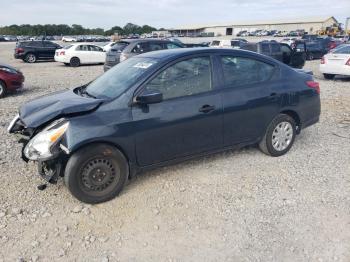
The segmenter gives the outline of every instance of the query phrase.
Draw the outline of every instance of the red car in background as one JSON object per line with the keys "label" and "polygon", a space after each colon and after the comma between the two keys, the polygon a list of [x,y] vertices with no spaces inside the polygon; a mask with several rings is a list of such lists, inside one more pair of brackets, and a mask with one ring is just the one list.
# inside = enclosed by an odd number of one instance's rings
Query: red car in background
{"label": "red car in background", "polygon": [[14,91],[18,89],[23,87],[24,77],[22,73],[22,72],[11,66],[1,63],[0,64],[0,98],[4,97],[8,92]]}

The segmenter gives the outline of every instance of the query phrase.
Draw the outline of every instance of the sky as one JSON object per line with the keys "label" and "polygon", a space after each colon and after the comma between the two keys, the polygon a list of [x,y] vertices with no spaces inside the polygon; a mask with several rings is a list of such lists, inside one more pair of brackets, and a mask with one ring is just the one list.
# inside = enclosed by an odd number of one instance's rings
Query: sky
{"label": "sky", "polygon": [[141,25],[147,24],[159,28],[171,28],[184,25],[213,24],[231,22],[241,22],[307,18],[334,16],[340,23],[345,23],[345,18],[350,16],[350,0],[251,0],[134,0],[9,0],[1,3],[0,26],[15,24],[79,24],[89,28],[99,28],[108,29],[115,25],[123,26],[129,22]]}

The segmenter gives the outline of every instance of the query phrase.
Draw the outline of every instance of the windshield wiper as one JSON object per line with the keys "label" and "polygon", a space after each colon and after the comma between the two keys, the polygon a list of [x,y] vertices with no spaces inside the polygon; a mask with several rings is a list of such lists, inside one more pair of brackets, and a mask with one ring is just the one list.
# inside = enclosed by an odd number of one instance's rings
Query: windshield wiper
{"label": "windshield wiper", "polygon": [[87,86],[83,86],[83,87],[79,89],[79,93],[81,96],[95,98],[93,99],[97,99],[98,98],[94,96],[87,91],[86,90]]}

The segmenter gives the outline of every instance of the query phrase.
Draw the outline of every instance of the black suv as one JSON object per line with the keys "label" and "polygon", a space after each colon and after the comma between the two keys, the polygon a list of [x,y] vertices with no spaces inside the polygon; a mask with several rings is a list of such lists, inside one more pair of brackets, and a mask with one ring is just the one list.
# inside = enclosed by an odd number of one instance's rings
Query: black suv
{"label": "black suv", "polygon": [[[292,67],[302,69],[305,64],[306,56],[305,49],[305,44],[303,43],[299,44],[296,48],[291,48],[288,44],[280,43],[273,41],[263,41],[256,43],[247,43],[240,48],[243,49],[259,53],[264,55],[269,56],[286,64]],[[303,48],[299,45],[304,45]]]}
{"label": "black suv", "polygon": [[17,59],[21,59],[26,62],[30,63],[34,63],[38,60],[53,60],[54,58],[56,49],[60,49],[63,48],[59,45],[50,41],[23,41],[25,42],[21,42],[17,43],[17,45],[15,49],[14,57]]}
{"label": "black suv", "polygon": [[108,70],[115,65],[127,59],[136,55],[148,52],[161,50],[168,49],[180,48],[185,47],[181,44],[173,41],[156,39],[126,39],[115,43],[112,47],[107,53],[106,57],[106,61],[104,67],[104,71]]}

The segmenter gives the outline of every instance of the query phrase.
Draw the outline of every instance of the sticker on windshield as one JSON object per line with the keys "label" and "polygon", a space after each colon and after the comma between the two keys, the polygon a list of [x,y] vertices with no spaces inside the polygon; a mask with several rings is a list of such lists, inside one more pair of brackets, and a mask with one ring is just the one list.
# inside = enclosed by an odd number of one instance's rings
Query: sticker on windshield
{"label": "sticker on windshield", "polygon": [[145,62],[140,62],[136,64],[132,67],[138,68],[145,69],[146,69],[153,65],[153,63]]}

